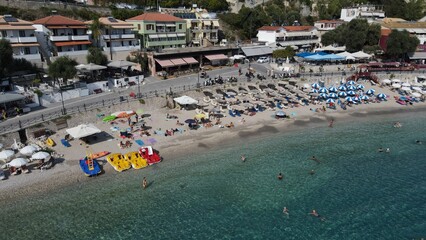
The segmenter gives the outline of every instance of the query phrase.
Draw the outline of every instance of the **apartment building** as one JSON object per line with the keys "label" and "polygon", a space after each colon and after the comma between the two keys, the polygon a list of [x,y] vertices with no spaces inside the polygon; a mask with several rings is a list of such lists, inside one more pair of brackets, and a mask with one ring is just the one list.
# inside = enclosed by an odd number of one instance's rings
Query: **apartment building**
{"label": "apartment building", "polygon": [[126,20],[126,22],[133,24],[134,29],[141,37],[141,43],[140,43],[143,48],[155,50],[160,51],[165,48],[178,48],[185,47],[187,43],[186,34],[187,28],[186,21],[182,19],[168,14],[158,13],[146,13]]}
{"label": "apartment building", "polygon": [[385,18],[385,13],[383,10],[383,6],[375,5],[360,5],[356,6],[347,8],[342,8],[341,10],[341,14],[340,19],[346,22],[350,22],[352,19],[359,18],[363,18],[371,21]]}
{"label": "apartment building", "polygon": [[40,61],[41,57],[39,53],[39,44],[35,35],[35,27],[32,27],[33,23],[16,18],[11,15],[0,15],[0,38],[6,39],[11,43],[13,50],[13,54],[14,58],[23,58],[30,61]]}
{"label": "apartment building", "polygon": [[267,44],[272,44],[274,43],[278,46],[285,47],[289,46],[302,47],[309,47],[320,43],[319,42],[318,31],[316,27],[312,26],[264,26],[260,28],[259,27],[257,36],[259,42],[263,42]]}

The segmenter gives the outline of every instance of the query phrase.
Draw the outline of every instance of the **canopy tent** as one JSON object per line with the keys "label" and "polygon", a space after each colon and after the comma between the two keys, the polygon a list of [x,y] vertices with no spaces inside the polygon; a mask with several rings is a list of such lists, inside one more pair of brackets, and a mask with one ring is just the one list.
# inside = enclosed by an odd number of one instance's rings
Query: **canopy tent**
{"label": "canopy tent", "polygon": [[176,66],[175,65],[171,60],[163,60],[155,59],[155,60],[160,66],[164,68]]}
{"label": "canopy tent", "polygon": [[186,58],[181,58],[188,64],[198,64],[199,62],[195,59],[192,57],[184,57]]}
{"label": "canopy tent", "polygon": [[120,61],[113,61],[107,64],[108,67],[117,68],[126,68],[130,66],[134,66],[137,64],[135,63],[123,60],[118,60]]}
{"label": "canopy tent", "polygon": [[295,55],[299,57],[305,58],[312,55],[327,55],[328,53],[321,51],[319,52],[302,52]]}
{"label": "canopy tent", "polygon": [[324,55],[316,54],[314,55],[313,55],[305,57],[305,59],[315,61],[332,60],[344,60],[345,58],[346,57],[336,55],[334,54],[328,54]]}
{"label": "canopy tent", "polygon": [[367,59],[372,57],[372,55],[370,55],[362,51],[357,51],[359,52],[352,53],[352,56],[358,59]]}
{"label": "canopy tent", "polygon": [[323,51],[333,51],[331,52],[341,51],[345,49],[343,47],[343,49],[340,47],[335,47],[331,45],[329,45],[327,46],[322,48]]}
{"label": "canopy tent", "polygon": [[102,70],[108,68],[105,66],[99,65],[92,63],[88,63],[90,64],[81,64],[76,66],[76,69],[82,71],[89,71],[89,72],[98,70]]}
{"label": "canopy tent", "polygon": [[185,105],[196,104],[198,103],[198,101],[188,96],[182,96],[180,97],[174,98],[174,101],[181,105]]}
{"label": "canopy tent", "polygon": [[242,47],[241,49],[246,57],[263,56],[267,55],[271,55],[272,53],[272,48],[268,46],[256,46],[252,47]]}
{"label": "canopy tent", "polygon": [[66,132],[76,139],[86,137],[100,132],[102,131],[92,124],[81,124],[76,127],[72,128],[66,129]]}
{"label": "canopy tent", "polygon": [[25,99],[25,96],[20,94],[8,93],[3,93],[1,94],[0,95],[0,104],[2,103],[6,103],[10,102],[19,101]]}
{"label": "canopy tent", "polygon": [[228,58],[226,55],[222,54],[214,54],[212,55],[205,55],[206,58],[210,61],[225,60],[229,59]]}

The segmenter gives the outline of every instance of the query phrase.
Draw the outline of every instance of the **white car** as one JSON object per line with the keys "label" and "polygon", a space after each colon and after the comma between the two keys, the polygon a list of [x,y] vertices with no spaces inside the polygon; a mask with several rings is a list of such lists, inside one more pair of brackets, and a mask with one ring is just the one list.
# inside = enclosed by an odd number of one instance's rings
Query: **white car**
{"label": "white car", "polygon": [[269,63],[269,57],[261,57],[256,61],[259,63]]}

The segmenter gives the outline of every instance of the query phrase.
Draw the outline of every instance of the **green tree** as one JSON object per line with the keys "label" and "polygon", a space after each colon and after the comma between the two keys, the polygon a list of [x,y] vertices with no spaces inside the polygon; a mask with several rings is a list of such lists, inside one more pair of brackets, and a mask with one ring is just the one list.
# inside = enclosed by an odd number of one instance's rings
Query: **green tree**
{"label": "green tree", "polygon": [[106,55],[104,54],[100,48],[92,47],[91,46],[88,50],[88,55],[87,53],[86,59],[88,63],[92,63],[100,65],[105,65],[108,63],[108,59]]}
{"label": "green tree", "polygon": [[8,72],[9,68],[11,65],[13,61],[13,50],[11,45],[9,41],[5,39],[0,39],[0,77],[4,77]]}
{"label": "green tree", "polygon": [[288,46],[284,49],[282,49],[274,50],[272,54],[273,56],[273,58],[285,58],[289,57],[290,58],[294,57],[295,53],[293,48]]}
{"label": "green tree", "polygon": [[365,44],[367,36],[367,31],[369,27],[367,20],[363,19],[353,19],[347,24],[347,28],[345,32],[345,39],[346,47],[347,51],[352,52],[360,51],[363,47]]}
{"label": "green tree", "polygon": [[407,53],[415,51],[419,43],[419,42],[418,38],[414,36],[410,36],[409,31],[408,33],[405,29],[404,31],[392,30],[392,31],[389,35],[387,42],[386,53],[386,55],[392,58],[400,58],[404,57]]}
{"label": "green tree", "polygon": [[411,21],[413,21],[417,20],[421,18],[425,15],[424,11],[425,9],[425,4],[426,4],[424,0],[411,0],[405,3],[404,19]]}
{"label": "green tree", "polygon": [[369,25],[367,32],[366,42],[365,44],[370,46],[377,45],[378,45],[379,40],[381,35],[381,26],[378,24],[372,23],[374,24]]}
{"label": "green tree", "polygon": [[99,21],[99,18],[94,18],[96,19],[93,19],[91,24],[89,25],[89,29],[91,32],[91,34],[95,42],[95,46],[98,47],[100,47],[100,39],[103,33],[104,28],[105,30],[105,25]]}
{"label": "green tree", "polygon": [[49,66],[48,71],[49,74],[53,79],[62,78],[64,83],[67,80],[72,78],[76,75],[77,71],[75,67],[78,63],[73,59],[72,59],[67,56],[63,56],[58,58]]}

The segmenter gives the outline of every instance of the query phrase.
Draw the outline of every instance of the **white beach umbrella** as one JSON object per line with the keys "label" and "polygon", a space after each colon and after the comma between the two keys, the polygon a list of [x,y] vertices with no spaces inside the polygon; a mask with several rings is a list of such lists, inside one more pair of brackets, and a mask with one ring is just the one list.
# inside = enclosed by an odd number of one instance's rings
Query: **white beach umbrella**
{"label": "white beach umbrella", "polygon": [[402,86],[405,87],[409,87],[412,85],[407,82],[404,83],[402,83]]}
{"label": "white beach umbrella", "polygon": [[12,160],[9,164],[10,166],[15,167],[20,167],[27,164],[28,162],[29,161],[25,158],[16,158]]}
{"label": "white beach umbrella", "polygon": [[413,90],[418,92],[422,92],[422,89],[419,87],[412,87]]}
{"label": "white beach umbrella", "polygon": [[3,144],[0,143],[0,149],[4,148],[3,147]]}
{"label": "white beach umbrella", "polygon": [[415,92],[411,94],[413,97],[419,98],[423,95],[421,93]]}
{"label": "white beach umbrella", "polygon": [[10,158],[15,155],[15,152],[12,150],[4,150],[0,152],[0,160],[6,160]]}
{"label": "white beach umbrella", "polygon": [[392,84],[392,87],[397,89],[402,87],[401,86],[401,85],[397,83],[393,83],[395,84]]}
{"label": "white beach umbrella", "polygon": [[20,153],[27,156],[31,156],[37,149],[33,146],[29,145],[27,146],[23,147],[25,148],[20,149]]}
{"label": "white beach umbrella", "polygon": [[401,90],[409,92],[411,92],[411,89],[408,87],[402,87]]}
{"label": "white beach umbrella", "polygon": [[37,159],[37,160],[41,159],[45,159],[51,156],[50,155],[48,152],[41,151],[36,153],[35,153],[30,157],[33,159]]}
{"label": "white beach umbrella", "polygon": [[395,83],[400,83],[402,81],[399,79],[392,79],[392,82]]}
{"label": "white beach umbrella", "polygon": [[389,84],[392,82],[392,81],[388,79],[384,79],[383,81],[382,79],[382,83]]}

